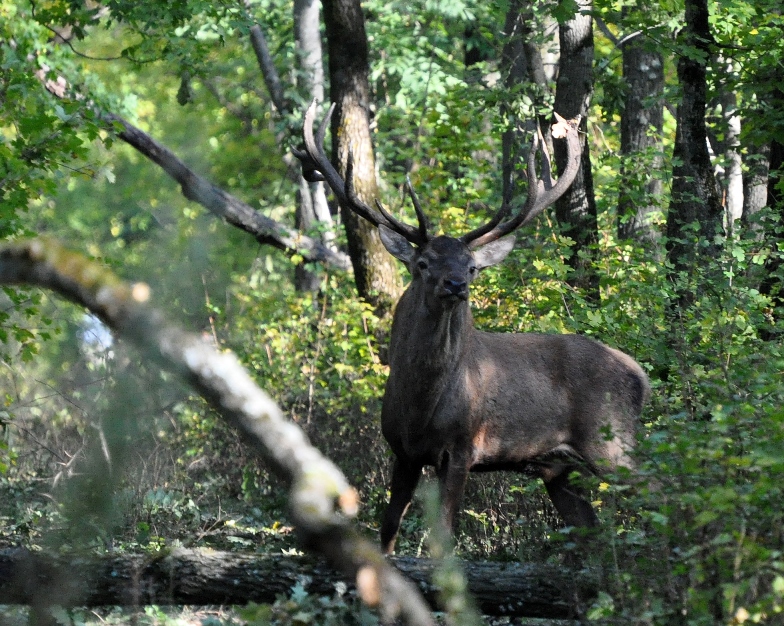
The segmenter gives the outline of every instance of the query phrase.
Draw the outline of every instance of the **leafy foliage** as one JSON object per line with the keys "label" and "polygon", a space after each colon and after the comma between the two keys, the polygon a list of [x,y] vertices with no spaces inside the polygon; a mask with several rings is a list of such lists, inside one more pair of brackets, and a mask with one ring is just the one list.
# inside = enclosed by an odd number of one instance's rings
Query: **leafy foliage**
{"label": "leafy foliage", "polygon": [[[0,0],[0,237],[11,238],[34,232],[52,233],[132,277],[149,282],[169,313],[236,353],[291,416],[360,488],[363,505],[360,522],[372,535],[387,497],[389,455],[378,428],[387,323],[356,299],[348,276],[315,268],[323,282],[315,296],[293,292],[291,260],[228,229],[182,198],[170,180],[113,136],[93,105],[126,115],[211,179],[275,218],[293,224],[294,186],[287,178],[281,139],[297,121],[273,114],[246,39],[250,24],[261,22],[283,74],[295,76],[290,5],[277,2],[112,2],[96,5],[61,0],[37,4]],[[486,271],[473,292],[477,325],[501,331],[581,332],[621,348],[645,365],[655,392],[639,428],[639,480],[587,480],[602,521],[590,560],[604,572],[603,592],[586,614],[591,619],[628,624],[777,623],[784,611],[784,566],[781,507],[784,446],[781,376],[784,364],[773,300],[759,288],[771,267],[780,267],[779,206],[759,220],[767,229],[718,233],[712,244],[719,252],[703,266],[676,276],[657,250],[614,239],[619,174],[632,201],[649,205],[644,182],[661,156],[665,194],[653,201],[666,212],[674,118],[666,115],[662,154],[638,154],[622,164],[617,152],[623,89],[619,48],[596,31],[596,91],[589,121],[601,235],[596,260],[602,303],[597,307],[569,283],[569,241],[547,215],[519,236],[520,244],[503,266]],[[294,547],[281,488],[204,405],[115,344],[89,345],[83,313],[36,292],[4,290],[0,302],[3,407],[0,413],[0,544],[62,545],[151,551],[177,542],[272,551]],[[372,55],[376,142],[389,205],[402,205],[404,175],[410,174],[437,229],[456,234],[475,225],[500,203],[500,135],[509,125],[501,109],[532,118],[547,95],[529,84],[508,88],[497,76],[506,6],[464,1],[399,3],[374,0],[365,4]],[[710,23],[723,59],[709,65],[711,90],[737,93],[744,150],[781,136],[781,14],[772,3],[713,3]],[[581,550],[578,532],[563,530],[540,485],[505,474],[471,478],[455,544],[462,557],[562,561]],[[667,102],[677,105],[673,69],[682,19],[680,3],[596,3],[595,12],[616,39],[640,29],[648,43],[666,51]],[[342,594],[322,599],[297,589],[271,606],[249,608],[240,618],[251,623],[375,623]],[[415,555],[429,550],[426,506],[417,501],[404,522],[398,550]],[[567,17],[574,3],[535,4],[536,19]],[[152,606],[139,623],[171,623],[166,613]],[[63,87],[64,78],[80,96],[55,97],[46,87]],[[481,48],[483,62],[466,67],[467,49]],[[723,136],[722,116],[708,118],[714,137]],[[71,28],[68,44],[54,42],[54,29]],[[302,105],[293,79],[286,96]],[[681,293],[695,294],[687,307],[678,298]]]}

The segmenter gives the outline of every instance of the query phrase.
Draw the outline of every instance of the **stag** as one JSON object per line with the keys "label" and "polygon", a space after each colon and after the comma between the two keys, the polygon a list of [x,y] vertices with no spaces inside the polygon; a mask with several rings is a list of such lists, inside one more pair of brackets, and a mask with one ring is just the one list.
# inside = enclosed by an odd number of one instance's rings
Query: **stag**
{"label": "stag", "polygon": [[488,223],[459,237],[429,235],[423,211],[409,181],[408,188],[418,219],[418,228],[397,220],[379,202],[375,210],[358,198],[353,186],[353,162],[350,154],[344,181],[324,154],[324,138],[332,107],[314,135],[315,104],[304,115],[305,151],[296,151],[307,177],[326,181],[341,203],[375,225],[387,250],[407,266],[412,278],[394,311],[389,350],[390,371],[383,398],[382,431],[395,456],[391,484],[391,497],[381,525],[382,550],[392,553],[399,528],[425,466],[434,466],[440,485],[443,523],[453,529],[469,472],[510,470],[541,478],[557,511],[568,526],[592,527],[598,523],[595,511],[569,478],[575,471],[599,474],[621,467],[633,468],[632,451],[638,418],[650,392],[645,371],[629,355],[583,336],[530,333],[490,333],[475,328],[469,303],[469,287],[481,269],[500,263],[515,245],[514,232],[556,201],[573,180],[580,163],[580,146],[576,126],[557,116],[552,135],[567,141],[568,162],[557,181],[552,178],[548,153],[542,146],[541,179],[536,175],[536,155],[542,142],[536,134],[528,158],[528,198],[514,215],[505,202]]}

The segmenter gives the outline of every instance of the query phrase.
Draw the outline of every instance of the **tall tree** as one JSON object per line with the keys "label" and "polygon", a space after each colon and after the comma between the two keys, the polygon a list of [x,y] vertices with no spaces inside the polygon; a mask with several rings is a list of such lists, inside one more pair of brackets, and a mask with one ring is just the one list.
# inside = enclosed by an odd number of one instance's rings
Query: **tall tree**
{"label": "tall tree", "polygon": [[[783,262],[780,252],[771,256],[765,264],[766,275],[760,286],[760,292],[770,297],[773,311],[774,328],[762,332],[762,337],[768,340],[775,339],[781,336],[781,331],[774,327],[784,318],[784,288],[782,288],[782,268]],[[784,143],[774,140],[770,143],[769,154],[769,173],[766,196],[766,205],[778,218],[779,228],[784,218],[784,195],[782,191],[784,179]],[[781,239],[779,233],[771,233],[776,241]]]}
{"label": "tall tree", "polygon": [[680,34],[680,57],[677,64],[677,72],[681,93],[681,100],[677,110],[677,124],[673,160],[673,181],[667,223],[667,252],[675,273],[692,274],[702,260],[711,258],[716,253],[715,236],[722,227],[723,212],[719,192],[709,154],[705,121],[707,64],[712,52],[713,42],[709,24],[708,0],[686,0],[685,27]]}
{"label": "tall tree", "polygon": [[[652,221],[653,213],[659,209],[656,200],[662,193],[662,179],[655,173],[661,166],[663,111],[662,93],[664,85],[664,66],[661,53],[647,41],[643,32],[639,32],[622,42],[623,76],[625,85],[624,108],[621,119],[621,147],[622,163],[620,175],[620,189],[618,205],[618,234],[621,239],[633,238],[646,242],[655,242],[659,237],[659,232]],[[650,150],[656,154],[649,155]]]}
{"label": "tall tree", "polygon": [[[582,140],[582,165],[572,185],[556,203],[556,215],[564,233],[575,241],[569,263],[576,272],[571,283],[584,289],[588,298],[599,301],[598,277],[592,267],[592,248],[598,240],[597,216],[587,130],[587,117],[593,89],[593,55],[594,51],[591,0],[578,0],[576,14],[561,23],[559,29],[560,57],[554,107],[559,114],[570,120],[581,115],[580,128]],[[555,158],[559,171],[563,171],[567,160],[566,149],[562,142],[557,142],[555,149]]]}
{"label": "tall tree", "polygon": [[[307,101],[315,100],[324,102],[324,75],[321,39],[319,3],[315,0],[297,0],[293,7],[295,45],[297,53],[297,71],[291,73],[299,78],[297,88],[302,98]],[[296,172],[294,176],[298,185],[295,218],[296,227],[304,232],[311,232],[317,224],[321,224],[321,240],[329,249],[334,249],[335,235],[324,184],[320,182],[307,182],[298,167],[292,167],[289,172]],[[260,25],[256,24],[250,30],[251,42],[273,104],[281,116],[293,115],[290,100],[285,97],[284,88]],[[317,291],[320,285],[320,277],[307,269],[306,263],[302,262],[295,267],[295,286],[300,291]]]}
{"label": "tall tree", "polygon": [[768,195],[768,185],[770,150],[771,146],[767,143],[756,144],[752,143],[747,148],[748,152],[746,156],[747,170],[743,176],[743,205],[742,220],[756,231],[761,234],[761,225],[755,223],[757,214],[767,205]]}
{"label": "tall tree", "polygon": [[[305,93],[310,100],[324,101],[324,69],[320,25],[320,5],[318,0],[294,0],[294,26],[301,80],[301,91]],[[307,233],[318,223],[323,225],[322,241],[328,246],[334,246],[334,232],[324,182],[307,182],[300,172],[296,222],[297,227]],[[299,264],[296,271],[297,287],[301,290],[315,291],[319,286],[320,281],[318,276],[307,270],[303,264]]]}
{"label": "tall tree", "polygon": [[[364,18],[359,0],[324,0],[324,15],[328,44],[331,101],[337,105],[332,120],[332,137],[334,158],[339,172],[345,178],[350,153],[353,158],[354,186],[359,197],[370,206],[380,197],[376,178],[374,153],[370,132],[370,119],[372,104],[369,82],[368,46]],[[387,253],[380,240],[377,229],[345,207],[341,207],[341,215],[346,228],[349,251],[353,266],[356,285],[360,296],[373,304],[383,313],[390,309],[393,301],[402,291],[402,282],[395,260]]]}
{"label": "tall tree", "polygon": [[[505,76],[505,85],[509,90],[529,79],[531,63],[536,61],[530,59],[525,44],[530,40],[529,17],[526,13],[526,8],[521,0],[514,0],[510,3],[505,22],[504,31],[506,38],[502,54],[502,66]],[[516,175],[518,166],[523,160],[519,150],[522,143],[519,121],[512,108],[502,102],[501,113],[507,119],[508,127],[504,132],[502,138],[502,157],[503,201],[507,202],[516,194],[515,183],[523,178]]]}
{"label": "tall tree", "polygon": [[743,209],[743,190],[742,159],[740,150],[741,120],[738,110],[738,97],[734,90],[735,70],[732,63],[721,58],[717,60],[719,78],[717,88],[716,104],[720,111],[721,116],[718,136],[711,136],[712,142],[716,144],[716,154],[721,156],[721,167],[717,169],[717,177],[724,205],[727,227],[731,230],[735,221],[741,218]]}

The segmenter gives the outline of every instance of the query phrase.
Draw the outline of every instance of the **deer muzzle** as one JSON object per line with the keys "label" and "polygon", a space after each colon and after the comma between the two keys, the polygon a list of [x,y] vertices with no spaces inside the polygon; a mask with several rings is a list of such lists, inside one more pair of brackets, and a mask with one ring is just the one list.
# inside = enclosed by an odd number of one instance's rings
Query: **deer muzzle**
{"label": "deer muzzle", "polygon": [[441,298],[457,298],[461,300],[468,300],[468,286],[466,280],[443,279],[442,284],[442,291]]}

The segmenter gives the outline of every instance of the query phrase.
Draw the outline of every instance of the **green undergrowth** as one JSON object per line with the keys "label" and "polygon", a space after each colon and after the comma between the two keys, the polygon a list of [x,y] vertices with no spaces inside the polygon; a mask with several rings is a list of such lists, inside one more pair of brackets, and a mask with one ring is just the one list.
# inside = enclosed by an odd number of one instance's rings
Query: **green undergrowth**
{"label": "green undergrowth", "polygon": [[[502,331],[581,332],[631,353],[649,373],[654,394],[640,421],[637,475],[588,479],[586,486],[603,523],[592,542],[588,562],[603,574],[602,593],[587,610],[589,618],[624,624],[777,623],[784,607],[784,567],[781,500],[784,471],[784,388],[780,387],[784,361],[770,298],[758,290],[761,259],[773,253],[754,240],[727,241],[714,265],[674,277],[665,264],[630,245],[606,240],[599,259],[601,305],[594,304],[569,283],[567,260],[544,247],[519,247],[502,267],[485,272],[473,291],[477,325]],[[39,405],[38,412],[15,406],[14,438],[5,440],[12,451],[0,476],[2,544],[93,550],[155,551],[175,544],[276,553],[298,549],[281,486],[205,404],[155,370],[132,367],[135,357],[117,345],[113,358],[90,363],[64,342],[57,350],[72,382],[90,373],[108,382],[69,398],[96,404],[88,416],[61,399],[56,407]],[[380,400],[387,371],[383,352],[389,324],[356,298],[345,276],[324,274],[320,293],[309,295],[265,288],[265,282],[240,279],[233,286],[231,310],[211,305],[216,340],[233,350],[289,417],[306,431],[311,441],[338,464],[361,494],[360,528],[374,541],[386,501],[391,459],[379,430]],[[460,558],[563,563],[585,558],[584,542],[573,529],[562,529],[540,483],[500,473],[470,477],[456,538]],[[342,600],[310,597],[305,589],[273,605],[215,619],[281,624],[316,623],[315,614],[369,624]],[[422,502],[417,498],[402,524],[398,554],[428,555],[429,535]],[[557,235],[544,233],[544,240],[564,243]],[[42,424],[45,415],[55,416],[49,427]],[[102,441],[111,451],[109,465]],[[83,493],[100,494],[86,501]]]}

